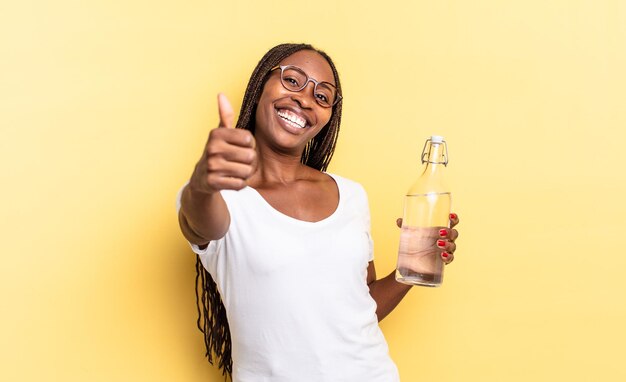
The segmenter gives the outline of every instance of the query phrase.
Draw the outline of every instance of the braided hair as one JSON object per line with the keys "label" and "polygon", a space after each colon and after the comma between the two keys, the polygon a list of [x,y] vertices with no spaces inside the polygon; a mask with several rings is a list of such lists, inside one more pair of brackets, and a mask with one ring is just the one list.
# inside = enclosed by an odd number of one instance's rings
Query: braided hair
{"label": "braided hair", "polygon": [[[204,335],[207,360],[213,365],[213,355],[217,359],[218,365],[226,379],[232,379],[232,360],[231,337],[225,308],[215,282],[197,256],[196,267],[196,303],[198,311],[197,326]],[[312,50],[324,57],[332,69],[337,89],[341,95],[341,87],[337,70],[330,57],[324,52],[319,50],[308,44],[280,44],[269,50],[258,63],[251,76],[247,86],[236,127],[248,130],[254,134],[256,121],[256,106],[260,98],[271,69],[276,66],[285,58],[301,50]],[[335,150],[340,125],[342,109],[342,102],[333,105],[332,115],[329,121],[312,140],[307,143],[301,157],[301,163],[320,171],[326,171]]]}

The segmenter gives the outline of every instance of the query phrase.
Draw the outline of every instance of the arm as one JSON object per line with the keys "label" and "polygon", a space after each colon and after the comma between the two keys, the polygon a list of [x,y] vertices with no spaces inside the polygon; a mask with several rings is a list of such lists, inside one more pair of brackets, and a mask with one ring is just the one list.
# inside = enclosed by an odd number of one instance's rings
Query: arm
{"label": "arm", "polygon": [[230,223],[230,215],[225,202],[219,193],[220,192],[206,193],[196,191],[188,184],[183,191],[181,199],[181,208],[179,211],[179,224],[184,237],[190,242],[198,245],[202,247],[208,244],[211,240],[215,240],[224,236]]}
{"label": "arm", "polygon": [[220,118],[219,128],[212,130],[201,158],[196,165],[188,185],[184,189],[181,196],[181,207],[179,213],[179,222],[181,230],[187,240],[202,247],[207,245],[211,240],[219,239],[225,235],[230,224],[230,215],[226,204],[220,193],[221,190],[238,190],[245,187],[250,176],[254,173],[256,166],[256,155],[254,138],[250,131],[233,128],[234,113],[231,106],[226,97],[220,94],[218,98],[218,106]]}
{"label": "arm", "polygon": [[395,271],[380,280],[376,280],[376,273],[374,263],[372,260],[368,265],[367,282],[369,288],[370,294],[375,301],[377,305],[376,313],[378,317],[379,322],[387,316],[400,302],[412,287],[412,286],[400,283],[395,280]]}

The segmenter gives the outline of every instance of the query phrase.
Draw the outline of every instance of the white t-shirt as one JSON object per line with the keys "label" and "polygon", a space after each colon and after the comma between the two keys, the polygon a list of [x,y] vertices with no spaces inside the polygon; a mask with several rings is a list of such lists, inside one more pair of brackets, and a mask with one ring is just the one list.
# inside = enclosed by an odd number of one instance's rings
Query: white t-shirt
{"label": "white t-shirt", "polygon": [[[370,295],[366,280],[368,262],[373,259],[373,245],[370,235],[370,216],[366,193],[360,184],[330,173],[339,188],[339,204],[333,214],[318,222],[301,221],[283,214],[275,209],[253,188],[247,187],[239,191],[221,191],[230,213],[231,221],[227,234],[221,239],[211,242],[205,250],[191,246],[215,281],[226,308],[232,338],[233,382],[399,382],[398,370],[389,355],[386,341],[378,325],[375,302]],[[179,192],[177,207],[181,208]]]}

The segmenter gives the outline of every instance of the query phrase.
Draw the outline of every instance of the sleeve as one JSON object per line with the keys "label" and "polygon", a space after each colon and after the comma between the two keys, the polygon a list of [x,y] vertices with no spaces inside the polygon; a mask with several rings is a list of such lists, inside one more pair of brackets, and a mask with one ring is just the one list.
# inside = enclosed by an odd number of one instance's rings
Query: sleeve
{"label": "sleeve", "polygon": [[374,261],[374,244],[371,232],[371,220],[370,211],[367,193],[366,193],[365,189],[361,186],[364,201],[363,205],[364,213],[364,223],[367,236],[368,243],[369,249],[368,257],[368,261]]}
{"label": "sleeve", "polygon": [[[219,250],[220,245],[223,240],[212,240],[206,248],[202,249],[197,245],[188,241],[189,244],[193,252],[200,256],[203,262],[206,262],[206,258],[212,254],[216,254]],[[182,205],[181,201],[184,188],[188,185],[189,182],[186,182],[179,190],[176,197],[176,210],[177,214],[178,214]]]}

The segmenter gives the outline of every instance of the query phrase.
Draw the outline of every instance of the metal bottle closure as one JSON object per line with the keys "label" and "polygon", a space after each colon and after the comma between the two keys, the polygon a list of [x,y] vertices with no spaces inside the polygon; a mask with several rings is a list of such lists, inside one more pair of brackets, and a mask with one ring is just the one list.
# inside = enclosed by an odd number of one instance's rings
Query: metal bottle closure
{"label": "metal bottle closure", "polygon": [[[448,161],[448,155],[447,144],[445,140],[441,139],[437,139],[433,141],[432,137],[425,141],[421,156],[421,160],[422,164],[426,163],[426,162],[434,164],[442,164],[447,167]],[[427,147],[431,148],[433,143],[436,144],[442,144],[444,147],[443,162],[439,162],[427,161],[430,157],[430,151],[426,153]],[[429,144],[430,141],[430,146]]]}

